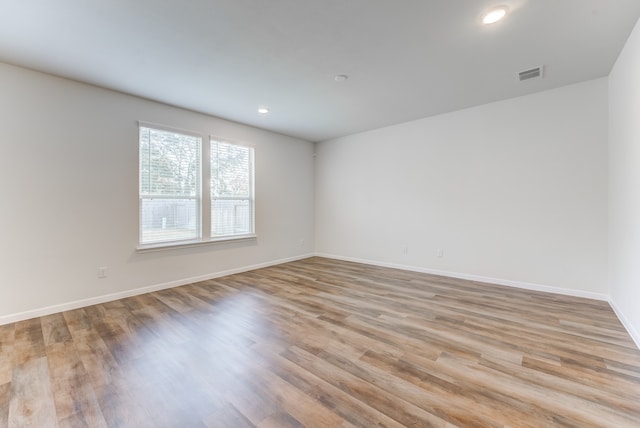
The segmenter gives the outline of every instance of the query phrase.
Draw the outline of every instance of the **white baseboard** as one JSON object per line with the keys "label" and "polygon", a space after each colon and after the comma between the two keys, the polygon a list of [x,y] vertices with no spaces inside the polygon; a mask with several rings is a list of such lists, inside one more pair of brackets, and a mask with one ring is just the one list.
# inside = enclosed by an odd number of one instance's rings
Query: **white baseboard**
{"label": "white baseboard", "polygon": [[315,256],[320,257],[366,264],[376,266],[393,268],[448,277],[469,280],[530,290],[546,292],[557,294],[594,299],[594,300],[607,301],[620,321],[623,325],[638,348],[640,350],[640,334],[619,309],[613,300],[607,294],[562,288],[538,284],[465,274],[424,268],[370,260],[319,253],[315,253]]}
{"label": "white baseboard", "polygon": [[506,286],[570,296],[588,298],[603,301],[607,301],[622,324],[636,345],[640,350],[640,333],[626,317],[609,295],[602,293],[597,293],[563,288],[532,283],[516,281],[452,272],[398,264],[348,257],[339,256],[321,253],[315,253],[314,256],[366,264],[375,266],[386,267],[436,275]]}
{"label": "white baseboard", "polygon": [[639,350],[640,348],[640,334],[635,328],[631,322],[625,317],[622,311],[620,311],[615,302],[610,298],[608,301],[610,305],[625,328],[635,343]]}
{"label": "white baseboard", "polygon": [[460,273],[392,263],[382,262],[371,260],[339,256],[321,253],[316,253],[315,256],[320,257],[366,264],[376,266],[392,268],[410,271],[473,281],[524,289],[585,298],[604,301],[610,301],[608,294],[584,291],[557,287],[525,282],[517,281]]}
{"label": "white baseboard", "polygon": [[525,289],[579,297],[589,298],[608,302],[636,344],[640,349],[640,334],[626,318],[611,298],[605,294],[555,287],[531,283],[452,272],[405,265],[320,253],[313,253],[246,266],[189,278],[91,298],[27,311],[10,315],[0,316],[0,325],[6,324],[103,303],[134,296],[217,278],[308,258],[314,256],[391,268],[487,283]]}
{"label": "white baseboard", "polygon": [[0,325],[16,322],[61,312],[85,307],[143,294],[151,292],[180,286],[239,273],[247,272],[258,269],[313,257],[313,254],[306,254],[298,256],[247,266],[232,269],[199,276],[135,289],[71,302],[27,311],[10,315],[0,316]]}

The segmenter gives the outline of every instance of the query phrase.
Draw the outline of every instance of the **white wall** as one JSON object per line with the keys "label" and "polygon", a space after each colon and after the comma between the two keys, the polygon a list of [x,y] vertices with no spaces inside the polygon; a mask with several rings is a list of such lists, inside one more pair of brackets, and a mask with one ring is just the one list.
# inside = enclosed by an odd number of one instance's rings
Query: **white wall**
{"label": "white wall", "polygon": [[[0,323],[35,314],[44,308],[158,285],[301,256],[312,252],[314,247],[314,179],[313,144],[303,141],[173,107],[0,63],[0,222],[2,229],[0,252]],[[197,131],[256,144],[257,241],[140,254],[135,251],[138,237],[138,164],[137,119]],[[97,280],[98,266],[107,266],[110,274],[106,279]]]}
{"label": "white wall", "polygon": [[[577,294],[604,297],[608,294],[607,273],[607,80],[603,78],[554,90],[415,121],[320,143],[316,146],[316,251],[327,255],[409,267],[429,271],[445,271],[456,275],[497,279],[505,283],[513,282],[572,290]],[[436,248],[443,248],[444,258],[436,257]]]}
{"label": "white wall", "polygon": [[640,347],[640,22],[630,36],[609,77],[609,183],[610,276],[611,296],[620,317]]}

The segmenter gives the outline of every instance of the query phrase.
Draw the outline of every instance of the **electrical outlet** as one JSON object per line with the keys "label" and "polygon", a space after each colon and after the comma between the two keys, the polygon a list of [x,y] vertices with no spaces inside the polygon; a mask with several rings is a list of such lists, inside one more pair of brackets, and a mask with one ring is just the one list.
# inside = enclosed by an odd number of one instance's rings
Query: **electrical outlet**
{"label": "electrical outlet", "polygon": [[98,278],[101,279],[106,278],[107,276],[107,272],[108,268],[105,266],[98,268]]}
{"label": "electrical outlet", "polygon": [[408,247],[407,245],[403,245],[401,249],[402,254],[406,255],[407,253],[408,255]]}
{"label": "electrical outlet", "polygon": [[443,257],[443,249],[439,248],[436,251],[436,256],[440,258]]}

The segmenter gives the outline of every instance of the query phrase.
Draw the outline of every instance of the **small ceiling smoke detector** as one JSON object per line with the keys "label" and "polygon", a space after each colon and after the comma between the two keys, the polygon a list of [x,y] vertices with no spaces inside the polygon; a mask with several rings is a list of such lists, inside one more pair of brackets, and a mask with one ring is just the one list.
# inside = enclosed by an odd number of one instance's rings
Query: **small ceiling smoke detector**
{"label": "small ceiling smoke detector", "polygon": [[266,107],[262,106],[264,107],[259,107],[258,110],[257,110],[260,115],[267,115],[270,111],[271,110],[267,107]]}
{"label": "small ceiling smoke detector", "polygon": [[336,82],[345,82],[347,79],[348,81],[349,76],[344,74],[340,74],[333,77]]}
{"label": "small ceiling smoke detector", "polygon": [[497,6],[485,12],[482,16],[482,23],[486,25],[493,24],[503,19],[507,15],[508,11],[508,6]]}
{"label": "small ceiling smoke detector", "polygon": [[540,66],[533,68],[519,72],[518,75],[519,81],[521,81],[538,78],[542,78],[543,76],[543,66]]}

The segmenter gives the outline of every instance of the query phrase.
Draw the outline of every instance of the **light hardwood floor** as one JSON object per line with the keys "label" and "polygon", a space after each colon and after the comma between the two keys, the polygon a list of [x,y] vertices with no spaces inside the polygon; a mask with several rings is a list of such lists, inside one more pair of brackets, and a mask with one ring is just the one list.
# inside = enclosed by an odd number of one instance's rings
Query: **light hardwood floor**
{"label": "light hardwood floor", "polygon": [[319,258],[309,259],[11,324],[0,326],[0,426],[65,427],[402,427],[553,427],[640,427],[640,353],[606,302],[541,293]]}

